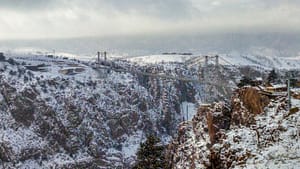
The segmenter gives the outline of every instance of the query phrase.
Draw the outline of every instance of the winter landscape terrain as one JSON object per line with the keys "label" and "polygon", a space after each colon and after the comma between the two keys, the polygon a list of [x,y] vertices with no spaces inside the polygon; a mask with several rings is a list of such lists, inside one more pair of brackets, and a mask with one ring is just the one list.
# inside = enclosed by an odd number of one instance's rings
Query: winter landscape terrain
{"label": "winter landscape terrain", "polygon": [[203,55],[165,54],[129,57],[108,56],[107,60],[101,58],[97,61],[95,55],[88,58],[63,53],[51,55],[40,52],[4,52],[0,62],[0,114],[0,168],[71,168],[132,168],[137,160],[136,152],[149,134],[153,134],[160,138],[165,147],[167,168],[300,168],[300,146],[299,142],[300,132],[299,108],[300,102],[297,98],[297,90],[293,88],[292,110],[287,109],[287,95],[264,94],[261,90],[262,85],[237,87],[244,76],[263,80],[267,79],[270,71],[276,67],[277,83],[285,83],[285,77],[288,72],[298,75],[300,67],[300,57],[279,57],[256,55],[223,54],[207,56]]}
{"label": "winter landscape terrain", "polygon": [[300,11],[300,0],[48,0],[0,0],[0,169],[245,169],[300,169]]}

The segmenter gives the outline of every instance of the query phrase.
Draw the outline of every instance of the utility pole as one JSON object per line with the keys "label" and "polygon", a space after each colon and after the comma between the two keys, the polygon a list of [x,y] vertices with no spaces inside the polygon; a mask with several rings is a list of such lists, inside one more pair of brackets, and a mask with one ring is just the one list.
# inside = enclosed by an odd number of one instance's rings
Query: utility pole
{"label": "utility pole", "polygon": [[185,121],[185,118],[184,115],[185,117],[184,112],[184,108],[183,104],[181,104],[181,108],[182,116],[182,121]]}
{"label": "utility pole", "polygon": [[186,105],[186,114],[187,118],[186,121],[188,121],[188,116],[189,118],[188,113],[188,102]]}
{"label": "utility pole", "polygon": [[287,83],[288,89],[287,90],[288,94],[287,92],[288,96],[288,104],[287,102],[288,106],[288,111],[290,111],[291,107],[291,98],[290,85],[290,79],[289,77],[287,82],[288,84]]}
{"label": "utility pole", "polygon": [[206,54],[205,59],[205,67],[209,66],[208,65],[208,56]]}

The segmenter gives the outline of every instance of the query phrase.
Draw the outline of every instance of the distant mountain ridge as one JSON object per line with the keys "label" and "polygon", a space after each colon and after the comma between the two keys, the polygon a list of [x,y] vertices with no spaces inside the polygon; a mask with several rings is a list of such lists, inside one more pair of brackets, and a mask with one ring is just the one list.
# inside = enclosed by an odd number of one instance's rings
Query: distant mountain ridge
{"label": "distant mountain ridge", "polygon": [[106,37],[89,37],[65,39],[51,39],[29,40],[14,40],[0,41],[0,50],[4,51],[23,48],[30,48],[43,49],[51,52],[53,51],[71,53],[78,55],[90,55],[95,54],[95,51],[105,50],[118,55],[129,56],[139,56],[144,55],[159,54],[167,52],[202,54],[212,53],[230,53],[235,51],[241,54],[246,54],[255,55],[259,53],[262,55],[289,57],[300,55],[300,38],[299,33],[295,32],[288,33],[274,32],[255,32],[249,33],[237,32],[213,34],[198,34],[186,32],[185,34],[153,35],[128,36]]}

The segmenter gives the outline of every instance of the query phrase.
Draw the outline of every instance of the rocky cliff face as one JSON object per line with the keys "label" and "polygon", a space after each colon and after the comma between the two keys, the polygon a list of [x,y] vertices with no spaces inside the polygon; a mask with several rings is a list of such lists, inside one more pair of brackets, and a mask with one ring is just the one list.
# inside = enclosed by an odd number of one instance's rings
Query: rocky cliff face
{"label": "rocky cliff face", "polygon": [[[148,133],[155,133],[166,142],[172,137],[178,124],[182,119],[180,103],[184,101],[193,101],[194,94],[192,85],[181,84],[175,81],[168,81],[163,79],[147,78],[142,82],[137,75],[111,71],[106,78],[97,78],[97,72],[87,65],[77,61],[54,58],[17,58],[13,65],[7,62],[0,62],[0,168],[105,168],[114,168],[118,167],[129,168],[135,162],[135,151]],[[27,70],[26,65],[39,65],[45,63],[42,70]],[[60,69],[67,69],[74,74],[66,74]],[[76,74],[77,68],[82,71]],[[155,68],[146,68],[150,70]]]}
{"label": "rocky cliff face", "polygon": [[[169,146],[167,155],[170,162],[170,168],[207,168],[214,169],[237,168],[254,168],[252,167],[264,168],[267,166],[272,166],[276,168],[298,168],[300,160],[299,158],[300,152],[299,140],[300,136],[300,126],[299,119],[300,115],[297,108],[290,112],[286,110],[286,101],[284,97],[278,97],[271,100],[259,93],[257,89],[253,88],[243,88],[234,92],[231,102],[231,106],[221,103],[216,103],[206,107],[201,107],[192,121],[183,123],[179,126],[178,137]],[[294,106],[299,106],[296,101]]]}
{"label": "rocky cliff face", "polygon": [[[216,69],[213,65],[206,78],[210,82],[215,83],[220,80],[228,85],[229,90],[211,85],[206,86],[169,79],[140,75],[133,72],[138,71],[170,75],[174,77],[187,77],[198,78],[197,69],[188,67],[181,63],[168,63],[143,66],[123,61],[115,61],[113,67],[129,69],[130,73],[114,71],[94,70],[89,63],[62,58],[27,56],[23,56],[0,62],[0,168],[123,168],[130,168],[135,160],[135,154],[140,142],[145,139],[146,134],[155,133],[166,143],[170,141],[177,131],[178,124],[188,118],[183,112],[183,102],[195,102],[203,97],[203,92],[209,90],[205,97],[209,100],[213,100],[226,97],[234,86],[234,82],[240,75],[229,68]],[[170,145],[169,151],[170,167],[177,168],[207,168],[216,166],[221,157],[219,152],[214,146],[218,145],[223,146],[221,141],[226,139],[233,126],[242,127],[253,127],[257,122],[256,118],[264,114],[266,105],[270,106],[268,99],[263,98],[255,89],[244,89],[236,93],[232,100],[232,104],[216,103],[208,107],[201,107],[192,121],[183,122],[179,127],[178,137]],[[278,111],[284,108],[284,102],[280,101],[283,105],[278,107]],[[266,101],[263,105],[258,99]],[[285,117],[293,117],[295,113]],[[215,70],[219,75],[215,77]]]}

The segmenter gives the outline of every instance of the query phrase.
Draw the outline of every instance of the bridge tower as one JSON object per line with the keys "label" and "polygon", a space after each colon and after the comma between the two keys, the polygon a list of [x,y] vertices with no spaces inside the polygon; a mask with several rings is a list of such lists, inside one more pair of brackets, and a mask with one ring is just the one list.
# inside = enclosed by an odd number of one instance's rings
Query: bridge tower
{"label": "bridge tower", "polygon": [[97,55],[97,63],[100,64],[100,56],[101,54],[98,50]]}
{"label": "bridge tower", "polygon": [[103,54],[104,56],[104,61],[108,60],[107,59],[107,52],[105,50]]}
{"label": "bridge tower", "polygon": [[107,52],[106,51],[102,52],[98,51],[97,54],[97,63],[100,64],[102,59],[102,61],[107,61]]}
{"label": "bridge tower", "polygon": [[219,65],[219,56],[217,54],[215,57],[215,66],[218,67]]}

